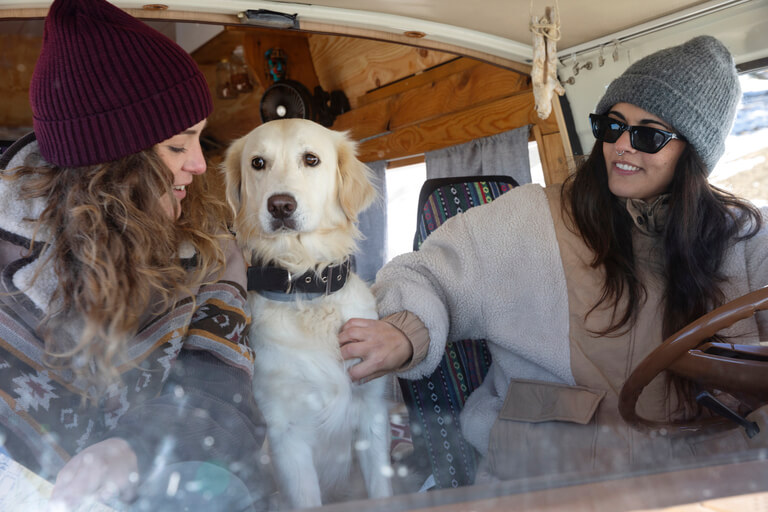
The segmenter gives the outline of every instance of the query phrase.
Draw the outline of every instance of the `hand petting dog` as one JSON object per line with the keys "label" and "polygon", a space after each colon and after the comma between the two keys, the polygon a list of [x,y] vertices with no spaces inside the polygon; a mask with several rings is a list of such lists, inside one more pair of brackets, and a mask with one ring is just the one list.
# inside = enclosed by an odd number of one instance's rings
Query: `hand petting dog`
{"label": "hand petting dog", "polygon": [[410,342],[402,332],[388,322],[359,318],[352,318],[344,324],[339,334],[339,339],[343,360],[349,360],[360,359],[360,362],[350,367],[348,373],[353,381],[363,383],[391,373],[403,367],[413,357],[413,348]]}

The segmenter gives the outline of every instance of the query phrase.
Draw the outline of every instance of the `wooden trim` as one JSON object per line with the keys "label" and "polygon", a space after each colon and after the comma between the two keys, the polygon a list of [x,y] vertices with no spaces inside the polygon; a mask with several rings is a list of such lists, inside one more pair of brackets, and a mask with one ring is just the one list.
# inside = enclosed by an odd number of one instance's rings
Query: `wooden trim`
{"label": "wooden trim", "polygon": [[536,124],[531,130],[535,141],[536,141],[546,185],[561,183],[568,177],[569,171],[568,160],[561,144],[561,138],[559,133],[544,133],[540,125]]}
{"label": "wooden trim", "polygon": [[535,115],[533,93],[528,91],[458,112],[437,117],[433,119],[407,126],[395,131],[364,141],[360,144],[358,153],[361,161],[370,162],[383,159],[392,159],[410,156],[470,141],[481,137],[493,135],[530,124],[535,124]]}
{"label": "wooden trim", "polygon": [[558,129],[561,139],[561,143],[564,150],[564,156],[568,162],[573,162],[574,158],[566,121],[560,103],[559,98],[554,97],[552,101],[552,112],[554,113]]}
{"label": "wooden trim", "polygon": [[[531,90],[529,77],[481,62],[470,60],[449,66],[449,69],[464,68],[457,72],[445,75],[441,65],[414,78],[415,83],[405,80],[402,87],[394,87],[394,95],[389,95],[339,116],[332,127],[338,130],[348,130],[356,140],[362,140],[387,134],[417,123],[421,123],[452,113],[479,107],[484,104]],[[556,131],[557,125],[552,121],[547,125],[547,130]]]}
{"label": "wooden trim", "polygon": [[387,169],[391,169],[413,165],[425,162],[425,154],[420,154],[407,157],[387,161]]}
{"label": "wooden trim", "polygon": [[[146,10],[138,8],[125,8],[124,11],[137,18],[144,20],[156,20],[228,25],[230,24],[241,26],[240,22],[236,15],[232,14],[226,14],[190,11],[164,10]],[[45,18],[48,12],[48,8],[8,8],[4,9],[0,9],[0,20],[5,19],[41,19]]]}
{"label": "wooden trim", "polygon": [[0,9],[0,20],[5,19],[44,19],[48,12],[48,8],[8,8],[6,9]]}
{"label": "wooden trim", "polygon": [[547,184],[555,184],[564,182],[570,174],[570,167],[561,142],[560,134],[555,133],[543,135],[544,151],[547,155],[550,170]]}
{"label": "wooden trim", "polygon": [[134,8],[126,8],[125,11],[135,17],[144,20],[155,20],[222,25],[236,25],[244,28],[248,25],[242,25],[236,15],[232,14],[213,13],[192,11],[164,10],[165,11],[151,10],[146,10]]}

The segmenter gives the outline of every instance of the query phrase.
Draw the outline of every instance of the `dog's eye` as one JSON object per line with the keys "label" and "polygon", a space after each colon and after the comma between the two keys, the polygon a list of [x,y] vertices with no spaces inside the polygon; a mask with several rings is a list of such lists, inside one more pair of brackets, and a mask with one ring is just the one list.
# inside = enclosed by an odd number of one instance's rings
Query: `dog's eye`
{"label": "dog's eye", "polygon": [[265,166],[265,162],[263,158],[259,157],[253,157],[251,161],[251,165],[253,169],[258,170],[263,170]]}
{"label": "dog's eye", "polygon": [[320,162],[320,161],[319,157],[311,153],[306,153],[304,156],[304,161],[308,166],[312,167],[317,166]]}

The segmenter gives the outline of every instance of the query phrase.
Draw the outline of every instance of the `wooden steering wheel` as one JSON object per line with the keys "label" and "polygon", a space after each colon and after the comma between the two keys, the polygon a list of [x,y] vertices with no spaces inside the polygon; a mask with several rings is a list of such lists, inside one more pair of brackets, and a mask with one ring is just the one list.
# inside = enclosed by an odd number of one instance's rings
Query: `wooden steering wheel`
{"label": "wooden steering wheel", "polygon": [[713,429],[720,430],[735,427],[735,423],[723,418],[717,418],[688,423],[667,423],[651,421],[639,416],[636,411],[637,400],[645,387],[662,371],[668,370],[705,386],[730,393],[736,396],[749,396],[761,403],[768,403],[768,346],[756,345],[737,345],[729,343],[702,343],[723,329],[762,310],[768,309],[768,286],[749,293],[722,306],[701,317],[668,338],[645,358],[634,370],[624,384],[619,396],[619,410],[622,417],[630,426],[639,430],[662,429],[677,431],[697,431]]}

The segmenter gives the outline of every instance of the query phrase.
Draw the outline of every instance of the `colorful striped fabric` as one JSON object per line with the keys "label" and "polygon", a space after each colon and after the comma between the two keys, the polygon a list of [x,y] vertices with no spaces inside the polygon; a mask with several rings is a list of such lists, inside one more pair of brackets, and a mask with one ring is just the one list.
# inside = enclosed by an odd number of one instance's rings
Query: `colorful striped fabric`
{"label": "colorful striped fabric", "polygon": [[431,232],[438,228],[445,220],[472,207],[491,202],[495,198],[517,185],[513,179],[507,176],[487,176],[477,177],[478,181],[465,181],[457,182],[455,178],[427,180],[420,196],[417,223],[417,229],[414,241],[414,250],[418,250],[421,244]]}
{"label": "colorful striped fabric", "polygon": [[[469,394],[481,384],[491,363],[491,355],[484,340],[464,340],[447,344],[445,354],[440,364],[433,374],[428,377],[417,380],[399,379],[409,414],[414,450],[413,460],[419,471],[431,471],[437,488],[447,488],[473,484],[476,468],[476,453],[463,437],[459,427],[459,414]],[[490,202],[518,184],[509,176],[479,176],[427,180],[422,187],[419,203],[416,234],[414,240],[414,250],[418,250],[425,238],[447,219],[475,206]]]}

